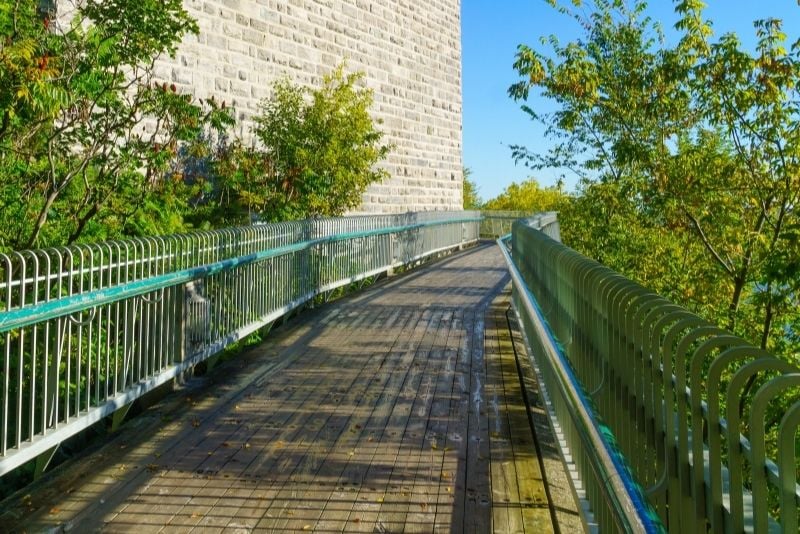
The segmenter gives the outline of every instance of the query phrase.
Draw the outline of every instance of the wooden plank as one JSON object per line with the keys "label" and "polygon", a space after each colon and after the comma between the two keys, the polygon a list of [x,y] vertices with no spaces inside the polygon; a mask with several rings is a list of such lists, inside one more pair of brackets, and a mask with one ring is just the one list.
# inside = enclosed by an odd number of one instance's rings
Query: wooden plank
{"label": "wooden plank", "polygon": [[513,451],[511,444],[505,393],[503,387],[502,369],[499,360],[499,326],[496,307],[492,306],[486,313],[486,331],[485,350],[486,354],[490,457],[492,508],[492,532],[519,532],[523,530],[521,512],[516,505],[519,501],[519,494],[517,485]]}
{"label": "wooden plank", "polygon": [[[389,528],[380,515],[381,507],[387,499],[391,500],[394,495],[402,493],[400,489],[390,486],[389,478],[400,451],[393,436],[400,435],[400,429],[404,427],[409,414],[399,401],[402,390],[408,387],[417,347],[425,332],[425,328],[415,328],[410,338],[410,343],[399,344],[395,356],[396,370],[389,375],[384,393],[377,403],[376,409],[364,428],[369,431],[366,443],[361,443],[362,455],[365,459],[365,469],[348,514],[345,518],[346,530],[354,532],[371,532]],[[430,310],[425,310],[426,319],[420,321],[426,327],[431,315]],[[346,469],[345,478],[352,478]]]}
{"label": "wooden plank", "polygon": [[454,519],[463,518],[462,499],[457,498],[456,482],[458,478],[458,470],[461,464],[459,459],[465,457],[466,449],[468,394],[467,380],[471,354],[469,350],[465,350],[466,340],[472,333],[465,329],[474,325],[464,319],[470,313],[460,309],[455,318],[451,336],[448,341],[449,350],[453,352],[455,359],[454,372],[450,385],[448,413],[443,415],[446,421],[444,440],[444,452],[440,469],[440,484],[438,505],[434,527],[434,531],[454,531]]}
{"label": "wooden plank", "polygon": [[[327,497],[321,517],[317,526],[320,530],[352,528],[348,523],[355,500],[362,482],[361,473],[347,472],[348,465],[351,458],[346,450],[340,461],[326,467],[326,475],[332,482],[333,490]],[[397,356],[400,362],[397,366],[397,377],[406,376],[411,372],[417,343],[422,337],[428,328],[431,315],[428,311],[413,310],[413,315],[415,319],[412,331],[406,336],[411,339],[406,343],[401,343]],[[398,439],[396,435],[378,427],[358,424],[362,428],[353,428],[353,434],[358,433],[362,444],[370,444],[379,441],[381,446],[389,449],[388,455],[397,454],[393,443]],[[395,412],[399,403],[395,400]]]}
{"label": "wooden plank", "polygon": [[[427,532],[436,531],[436,517],[447,516],[447,531],[451,522],[449,517],[452,512],[452,497],[445,491],[451,481],[444,482],[442,467],[448,455],[456,456],[457,451],[451,451],[447,444],[447,432],[449,424],[450,406],[459,353],[451,347],[458,343],[461,311],[457,309],[449,311],[445,319],[448,324],[446,335],[437,338],[437,353],[440,359],[440,365],[437,372],[433,396],[426,419],[425,441],[421,452],[426,458],[425,469],[420,469],[415,480],[414,497],[423,499],[421,506],[411,506],[406,521],[406,532]],[[445,498],[442,493],[448,494]]]}
{"label": "wooden plank", "polygon": [[[298,493],[312,469],[317,469],[321,455],[325,454],[324,437],[329,436],[347,436],[349,420],[369,386],[376,357],[354,351],[336,335],[324,345],[315,347],[314,351],[319,357],[316,366],[320,375],[325,376],[308,401],[295,407],[295,411],[316,419],[314,425],[298,425],[300,432],[298,437],[284,447],[279,461],[270,471],[271,484],[263,496],[269,505],[257,527],[273,530],[282,528],[288,520],[300,519],[305,527],[317,511],[310,511],[298,498]],[[368,318],[360,314],[354,324],[354,330],[364,326],[367,319],[382,321],[392,311],[387,309],[380,316]],[[335,358],[336,350],[351,353],[347,356],[341,354]]]}
{"label": "wooden plank", "polygon": [[468,431],[465,482],[465,492],[462,499],[464,515],[463,531],[473,533],[483,533],[491,530],[491,483],[489,467],[490,457],[489,427],[486,382],[486,360],[484,351],[485,333],[485,317],[482,309],[475,312],[475,324],[473,332],[472,354],[470,372],[470,388],[468,422]]}
{"label": "wooden plank", "polygon": [[[485,311],[502,286],[505,274],[501,256],[490,247],[481,247],[331,305],[300,319],[295,328],[276,332],[256,356],[246,356],[247,368],[229,362],[212,374],[219,387],[204,394],[187,392],[156,435],[134,436],[121,430],[128,449],[112,452],[97,471],[102,475],[77,484],[58,516],[62,523],[94,514],[100,527],[111,517],[94,505],[101,492],[115,515],[109,529],[128,530],[147,511],[153,512],[144,528],[212,531],[243,529],[356,532],[487,532],[491,526],[491,459],[530,449],[524,433],[517,434],[517,418],[491,451],[490,423],[509,422],[508,414],[489,419],[486,396],[491,393],[514,414],[520,408],[512,399],[510,368],[502,358],[490,363],[483,346],[500,345],[498,339],[484,336]],[[512,461],[499,471],[524,486],[536,473]],[[516,498],[519,516],[526,514],[524,499]],[[487,384],[487,364],[496,382]],[[41,519],[42,528],[53,523]]]}
{"label": "wooden plank", "polygon": [[384,352],[374,352],[374,358],[381,360],[368,368],[372,374],[365,377],[369,389],[355,400],[351,406],[352,412],[348,425],[328,449],[328,454],[321,458],[319,469],[311,476],[308,485],[313,488],[300,494],[297,499],[302,502],[314,495],[314,500],[318,503],[313,514],[309,514],[305,520],[295,519],[277,527],[285,530],[294,531],[305,529],[322,530],[319,520],[324,512],[338,477],[350,481],[357,493],[367,482],[365,474],[375,454],[375,430],[388,415],[392,394],[392,379],[396,374],[401,380],[403,375],[394,371],[403,364],[402,353],[394,349],[402,343],[401,338],[407,334],[406,325],[415,326],[422,315],[405,309],[401,319],[398,310],[388,322],[377,322],[367,337],[377,345],[389,348]]}
{"label": "wooden plank", "polygon": [[428,328],[416,349],[409,377],[401,392],[400,398],[401,408],[387,425],[387,429],[397,445],[388,480],[388,486],[391,490],[383,499],[377,512],[377,525],[392,530],[405,530],[407,526],[407,515],[414,502],[420,506],[426,505],[415,492],[415,485],[418,471],[424,468],[421,452],[425,439],[426,419],[433,397],[432,393],[439,362],[436,353],[437,342],[449,327],[445,319],[445,312],[440,309],[434,309]]}
{"label": "wooden plank", "polygon": [[518,488],[518,503],[522,516],[523,531],[547,533],[554,530],[551,518],[548,500],[533,434],[530,425],[520,382],[516,359],[514,355],[515,350],[504,311],[508,303],[507,294],[496,300],[495,305],[499,344],[498,359],[502,368],[502,377],[510,435]]}

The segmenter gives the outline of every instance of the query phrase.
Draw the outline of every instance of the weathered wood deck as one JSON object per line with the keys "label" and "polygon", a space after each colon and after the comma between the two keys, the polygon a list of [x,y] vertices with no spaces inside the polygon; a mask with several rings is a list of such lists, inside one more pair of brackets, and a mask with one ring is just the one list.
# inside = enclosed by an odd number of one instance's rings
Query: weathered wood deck
{"label": "weathered wood deck", "polygon": [[198,384],[188,385],[129,423],[116,436],[75,465],[63,467],[0,512],[6,528],[19,531],[38,531],[51,528],[78,531],[138,532],[248,532],[253,531],[376,532],[553,532],[551,504],[542,482],[541,465],[522,395],[506,313],[508,307],[507,276],[502,257],[493,245],[483,245],[306,314],[273,333],[263,345],[218,368]]}

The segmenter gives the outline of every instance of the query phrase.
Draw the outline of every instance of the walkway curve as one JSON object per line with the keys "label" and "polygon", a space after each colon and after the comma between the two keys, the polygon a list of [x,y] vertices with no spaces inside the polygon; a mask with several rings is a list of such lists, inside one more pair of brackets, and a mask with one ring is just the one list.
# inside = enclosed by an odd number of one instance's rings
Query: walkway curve
{"label": "walkway curve", "polygon": [[[505,313],[508,308],[508,276],[501,255],[494,245],[484,244],[305,314],[270,335],[265,343],[189,384],[130,422],[105,445],[40,481],[30,492],[7,503],[0,520],[10,531],[201,532],[554,532],[537,449],[531,433],[514,360],[514,347]],[[549,461],[559,463],[551,449]]]}

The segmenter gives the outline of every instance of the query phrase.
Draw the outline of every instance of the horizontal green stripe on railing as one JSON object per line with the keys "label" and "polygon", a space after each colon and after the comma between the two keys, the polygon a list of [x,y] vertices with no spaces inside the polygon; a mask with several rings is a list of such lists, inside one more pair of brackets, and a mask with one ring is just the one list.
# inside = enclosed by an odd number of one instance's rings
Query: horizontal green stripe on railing
{"label": "horizontal green stripe on railing", "polygon": [[208,276],[267,259],[303,251],[322,244],[412,231],[428,227],[477,222],[481,221],[480,217],[423,222],[415,224],[331,235],[274,248],[193,268],[186,269],[131,282],[118,286],[89,291],[0,313],[0,334],[13,330],[96,307],[109,304]]}

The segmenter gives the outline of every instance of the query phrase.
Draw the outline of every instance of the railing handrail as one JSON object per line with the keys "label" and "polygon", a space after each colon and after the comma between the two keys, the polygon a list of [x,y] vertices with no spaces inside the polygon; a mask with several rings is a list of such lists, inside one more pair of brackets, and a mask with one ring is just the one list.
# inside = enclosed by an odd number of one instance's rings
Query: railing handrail
{"label": "railing handrail", "polygon": [[[536,357],[546,357],[555,367],[559,379],[556,385],[562,394],[572,400],[570,412],[576,423],[582,439],[592,446],[586,449],[596,457],[593,467],[599,470],[598,477],[607,483],[601,486],[607,499],[611,502],[622,530],[629,532],[660,532],[660,526],[650,507],[643,498],[641,489],[631,476],[623,455],[616,446],[603,437],[604,429],[597,425],[598,419],[586,395],[567,361],[559,344],[543,316],[539,307],[516,266],[507,247],[511,235],[507,235],[497,240],[509,268],[513,283],[525,309],[528,318],[532,320],[536,332],[542,341],[546,354]],[[553,383],[545,387],[553,387]]]}
{"label": "railing handrail", "polygon": [[442,224],[456,224],[481,222],[480,216],[471,218],[449,219],[443,222],[427,222],[401,226],[395,226],[374,230],[336,234],[269,249],[192,268],[180,270],[114,286],[109,288],[93,290],[75,295],[21,307],[0,313],[0,334],[15,329],[85,310],[90,307],[100,306],[159,290],[169,286],[188,282],[192,280],[263,260],[306,250],[323,244],[411,231]]}
{"label": "railing handrail", "polygon": [[37,457],[50,461],[47,453],[66,439],[249,334],[267,325],[321,294],[478,240],[479,212],[463,211],[368,215],[267,224],[208,231],[0,254],[0,296],[4,301],[0,315],[0,476]]}
{"label": "railing handrail", "polygon": [[[800,429],[800,368],[779,359],[718,328],[593,261],[544,236],[538,229],[540,218],[514,223],[512,269],[517,271],[515,294],[524,321],[536,321],[539,314],[546,329],[534,334],[542,339],[533,339],[555,367],[565,364],[573,371],[576,385],[593,388],[590,394],[600,420],[611,429],[630,464],[632,479],[646,489],[647,498],[672,532],[732,531],[796,533],[800,495],[794,446]],[[765,425],[768,404],[782,395],[788,403],[785,417],[774,426],[779,436],[774,458],[767,455]],[[752,398],[748,413],[740,414],[744,394]],[[551,354],[546,345],[552,342],[564,351]],[[739,426],[746,423],[750,429],[745,436]],[[759,389],[749,387],[760,376]],[[771,517],[770,506],[780,515]],[[587,444],[572,443],[577,450]]]}

